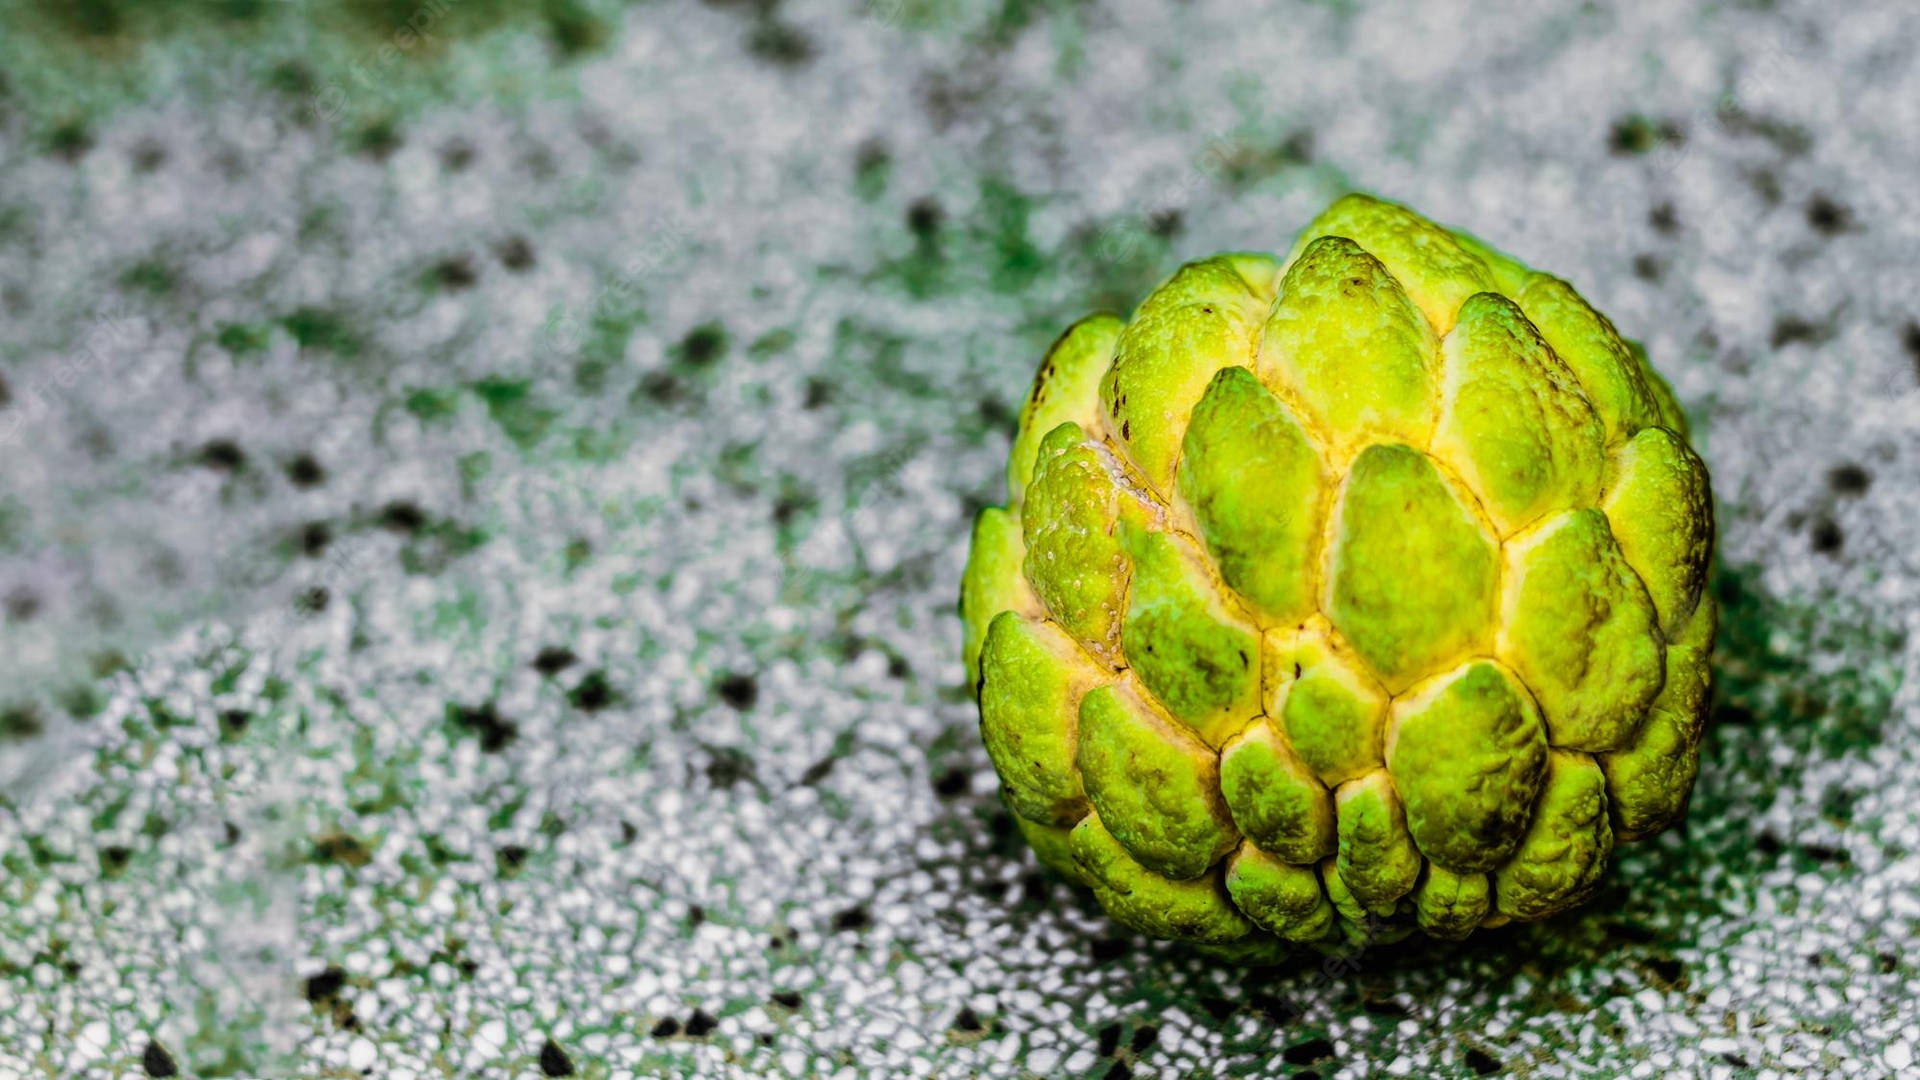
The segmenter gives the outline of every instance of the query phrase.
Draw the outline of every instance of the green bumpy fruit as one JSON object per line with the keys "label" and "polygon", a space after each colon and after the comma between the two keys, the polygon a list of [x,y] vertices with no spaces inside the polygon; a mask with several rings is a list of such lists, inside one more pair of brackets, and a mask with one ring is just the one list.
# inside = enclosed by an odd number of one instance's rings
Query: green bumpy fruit
{"label": "green bumpy fruit", "polygon": [[1041,366],[1012,447],[1008,505],[979,515],[963,583],[964,660],[1005,802],[1042,861],[1093,891],[1113,919],[1148,934],[1191,940],[1219,956],[1264,957],[1290,946],[1393,939],[1416,930],[1456,940],[1478,927],[1544,918],[1585,900],[1603,875],[1614,843],[1657,833],[1683,817],[1698,765],[1716,614],[1705,585],[1713,542],[1712,492],[1671,390],[1632,344],[1564,282],[1394,204],[1355,194],[1339,200],[1303,232],[1286,259],[1235,252],[1185,265],[1143,302],[1131,321],[1093,315],[1062,334]]}

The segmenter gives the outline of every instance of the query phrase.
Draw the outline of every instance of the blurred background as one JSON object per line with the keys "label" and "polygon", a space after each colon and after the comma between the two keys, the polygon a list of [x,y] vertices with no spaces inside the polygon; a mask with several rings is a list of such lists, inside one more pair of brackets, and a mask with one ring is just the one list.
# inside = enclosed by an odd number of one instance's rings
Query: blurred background
{"label": "blurred background", "polygon": [[[1920,1054],[1913,948],[1920,905],[1915,626],[1920,590],[1920,10],[1886,2],[1093,4],[1056,0],[0,0],[0,1076],[1332,1076],[1903,1075]],[[1089,898],[1039,870],[999,806],[959,664],[955,595],[972,513],[1000,500],[1011,428],[1044,345],[1086,310],[1125,310],[1182,260],[1233,247],[1280,251],[1324,203],[1352,188],[1393,197],[1567,277],[1648,351],[1688,408],[1720,501],[1722,608],[1715,717],[1688,827],[1624,852],[1595,903],[1555,922],[1249,973],[1114,931]]]}

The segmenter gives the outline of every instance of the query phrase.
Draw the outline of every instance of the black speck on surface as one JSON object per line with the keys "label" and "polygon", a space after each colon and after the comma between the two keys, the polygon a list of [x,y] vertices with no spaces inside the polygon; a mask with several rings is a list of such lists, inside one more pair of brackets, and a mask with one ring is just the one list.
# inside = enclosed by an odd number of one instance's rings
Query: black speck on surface
{"label": "black speck on surface", "polygon": [[472,732],[478,736],[482,751],[493,754],[503,749],[517,737],[518,729],[516,723],[499,715],[496,704],[489,701],[478,706],[472,707],[453,705],[449,707],[450,717],[459,728]]}
{"label": "black speck on surface", "polygon": [[1133,1074],[1130,1066],[1123,1061],[1114,1063],[1103,1075],[1103,1080],[1130,1080]]}
{"label": "black speck on surface", "polygon": [[521,869],[528,855],[528,849],[521,845],[509,844],[498,848],[496,852],[496,864],[501,875],[511,877]]}
{"label": "black speck on surface", "polygon": [[1836,521],[1824,516],[1815,521],[1810,533],[1809,540],[1811,549],[1818,553],[1831,555],[1839,552],[1844,547],[1844,533]]}
{"label": "black speck on surface", "polygon": [[332,528],[326,521],[311,521],[301,527],[299,541],[302,552],[309,557],[315,557],[323,553],[332,541]]}
{"label": "black speck on surface", "polygon": [[217,439],[208,442],[203,447],[200,454],[201,463],[207,467],[226,472],[236,472],[245,465],[246,455],[236,442],[229,439]]}
{"label": "black speck on surface", "polygon": [[1632,271],[1636,277],[1649,282],[1658,282],[1664,274],[1664,267],[1661,261],[1657,256],[1643,253],[1635,256],[1631,264]]}
{"label": "black speck on surface", "polygon": [[296,456],[287,464],[285,469],[288,480],[297,488],[308,489],[322,485],[326,478],[325,470],[311,454],[302,453]]}
{"label": "black speck on surface", "polygon": [[970,1033],[984,1030],[983,1022],[971,1007],[963,1007],[952,1022],[952,1030]]}
{"label": "black speck on surface", "polygon": [[244,709],[227,709],[220,712],[220,723],[223,732],[230,736],[238,736],[246,730],[251,720],[251,713]]}
{"label": "black speck on surface", "polygon": [[1201,996],[1198,1003],[1201,1007],[1216,1023],[1223,1022],[1235,1012],[1236,1008],[1235,1003],[1227,999],[1213,995]]}
{"label": "black speck on surface", "polygon": [[752,54],[774,65],[785,67],[796,67],[809,63],[815,55],[815,48],[811,39],[803,31],[768,16],[762,19],[748,35],[748,48]]}
{"label": "black speck on surface", "polygon": [[331,600],[330,591],[325,587],[316,585],[303,590],[297,594],[294,600],[295,610],[305,614],[317,614],[326,610]]}
{"label": "black speck on surface", "polygon": [[1270,1024],[1287,1024],[1301,1015],[1299,1007],[1284,997],[1255,992],[1246,996],[1246,1002]]}
{"label": "black speck on surface", "polygon": [[1850,210],[1823,194],[1817,194],[1809,200],[1806,209],[1807,222],[1817,231],[1826,235],[1834,235],[1848,230],[1852,223]]}
{"label": "black speck on surface", "polygon": [[1128,954],[1132,948],[1128,939],[1116,937],[1095,938],[1089,947],[1094,963],[1110,963]]}
{"label": "black speck on surface", "polygon": [[415,532],[426,523],[426,515],[416,503],[402,500],[388,503],[381,511],[380,523],[383,527],[396,532]]}
{"label": "black speck on surface", "polygon": [[682,364],[691,368],[703,368],[716,362],[724,356],[728,346],[727,334],[720,323],[711,321],[692,328],[681,340],[675,349],[676,359]]}
{"label": "black speck on surface", "polygon": [[803,996],[797,991],[789,990],[775,991],[770,997],[773,1002],[785,1008],[792,1009],[799,1009],[803,1002]]}
{"label": "black speck on surface", "polygon": [[725,675],[715,685],[715,690],[726,704],[740,711],[747,711],[753,708],[758,698],[758,689],[757,680],[751,674],[735,672]]}
{"label": "black speck on surface", "polygon": [[178,1075],[178,1068],[173,1058],[164,1046],[156,1040],[148,1043],[142,1055],[142,1069],[149,1077],[160,1078],[170,1078]]}
{"label": "black speck on surface", "polygon": [[346,977],[344,970],[336,966],[329,966],[317,974],[307,977],[304,986],[304,995],[310,1003],[321,1003],[331,1001],[345,985]]}
{"label": "black speck on surface", "polygon": [[1902,345],[1912,361],[1916,381],[1920,383],[1920,322],[1908,322],[1902,332]]}
{"label": "black speck on surface", "polygon": [[543,1044],[539,1053],[539,1063],[542,1073],[549,1077],[562,1077],[574,1075],[574,1064],[566,1051],[551,1039],[547,1039]]}
{"label": "black speck on surface", "polygon": [[1823,844],[1814,843],[1801,845],[1800,850],[1806,857],[1816,862],[1841,865],[1850,864],[1852,860],[1851,854],[1845,849]]}
{"label": "black speck on surface", "polygon": [[954,798],[968,793],[971,788],[971,775],[964,767],[955,766],[946,770],[936,778],[933,785],[936,792],[941,798]]}
{"label": "black speck on surface", "polygon": [[756,780],[757,770],[754,760],[742,750],[734,747],[708,747],[709,759],[705,771],[708,782],[716,788],[727,789],[743,781]]}
{"label": "black speck on surface", "polygon": [[1684,977],[1684,967],[1680,961],[1666,957],[1650,957],[1645,962],[1647,968],[1660,982],[1672,986],[1680,986]]}
{"label": "black speck on surface", "polygon": [[1158,1027],[1148,1023],[1136,1029],[1130,1041],[1130,1048],[1135,1055],[1142,1054],[1155,1045],[1158,1039]]}
{"label": "black speck on surface", "polygon": [[1853,463],[1845,463],[1830,470],[1827,477],[1829,488],[1839,495],[1853,496],[1865,493],[1871,486],[1872,476],[1864,467]]}
{"label": "black speck on surface", "polygon": [[697,1008],[686,1023],[685,1032],[691,1038],[705,1038],[717,1028],[718,1020],[713,1016]]}
{"label": "black speck on surface", "polygon": [[906,223],[910,231],[923,239],[932,237],[938,232],[944,220],[944,211],[937,199],[928,196],[917,199],[910,204],[906,212]]}
{"label": "black speck on surface", "polygon": [[1771,347],[1777,349],[1793,344],[1817,341],[1820,336],[1819,328],[1804,318],[1786,314],[1776,319],[1771,332],[1769,340]]}
{"label": "black speck on surface", "polygon": [[576,708],[586,712],[594,712],[606,707],[614,701],[616,696],[603,670],[597,669],[588,673],[568,694],[569,702]]}
{"label": "black speck on surface", "polygon": [[495,254],[503,266],[510,271],[520,273],[532,268],[537,263],[534,251],[529,239],[516,233],[501,241],[495,249]]}
{"label": "black speck on surface", "polygon": [[856,932],[866,930],[871,924],[871,915],[865,905],[856,905],[837,912],[833,917],[832,926],[835,931],[844,932]]}
{"label": "black speck on surface", "polygon": [[465,255],[455,255],[442,260],[433,267],[433,276],[437,283],[450,290],[460,290],[473,286],[478,280],[478,271],[472,259]]}
{"label": "black speck on surface", "polygon": [[1283,1059],[1286,1063],[1296,1065],[1308,1065],[1331,1058],[1334,1053],[1334,1045],[1326,1038],[1314,1038],[1290,1045],[1283,1053]]}
{"label": "black speck on surface", "polygon": [[1477,1047],[1469,1047],[1464,1056],[1465,1064],[1476,1074],[1482,1076],[1493,1075],[1501,1071],[1502,1066],[1496,1058]]}
{"label": "black speck on surface", "polygon": [[1115,1054],[1119,1048],[1122,1031],[1120,1024],[1116,1022],[1107,1025],[1098,1032],[1097,1051],[1100,1056],[1109,1057]]}
{"label": "black speck on surface", "polygon": [[666,1017],[659,1020],[650,1030],[651,1036],[657,1039],[671,1038],[679,1034],[681,1029],[679,1021],[672,1017]]}
{"label": "black speck on surface", "polygon": [[1649,223],[1657,232],[1668,235],[1676,234],[1680,228],[1676,210],[1671,202],[1662,202],[1653,207],[1648,216]]}
{"label": "black speck on surface", "polygon": [[550,677],[571,666],[577,661],[577,656],[572,650],[563,646],[548,646],[541,649],[533,661],[531,666],[542,675]]}
{"label": "black speck on surface", "polygon": [[1755,847],[1757,851],[1770,856],[1777,855],[1784,849],[1781,840],[1772,830],[1762,831],[1755,841]]}

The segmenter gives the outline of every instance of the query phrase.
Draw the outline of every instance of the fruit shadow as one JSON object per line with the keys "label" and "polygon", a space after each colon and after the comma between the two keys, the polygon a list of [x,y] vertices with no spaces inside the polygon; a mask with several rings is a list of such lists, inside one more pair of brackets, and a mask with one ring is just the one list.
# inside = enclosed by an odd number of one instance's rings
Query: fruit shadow
{"label": "fruit shadow", "polygon": [[[1417,936],[1325,954],[1306,950],[1264,967],[1235,967],[1178,944],[1148,940],[1105,921],[1090,892],[1040,867],[992,791],[943,792],[943,810],[933,828],[968,837],[960,878],[999,918],[1015,924],[1066,913],[1091,968],[1127,968],[1127,993],[1154,1010],[1177,1008],[1233,1038],[1238,1017],[1251,1013],[1272,1025],[1319,1014],[1316,1005],[1345,1016],[1359,1013],[1418,1022],[1459,1015],[1462,999],[1534,1011],[1588,1012],[1610,997],[1687,988],[1703,922],[1726,912],[1731,889],[1780,863],[1845,863],[1844,853],[1816,844],[1795,844],[1751,823],[1764,798],[1798,783],[1810,764],[1869,750],[1881,740],[1899,682],[1897,662],[1905,637],[1840,604],[1787,602],[1764,590],[1760,567],[1720,563],[1712,587],[1721,606],[1712,711],[1703,744],[1701,770],[1686,819],[1667,833],[1617,850],[1612,869],[1587,904],[1551,920],[1479,931],[1462,943]],[[1823,815],[1844,827],[1854,796],[1839,790],[1822,799]],[[1499,1047],[1487,1044],[1473,1052],[1499,1057]]]}

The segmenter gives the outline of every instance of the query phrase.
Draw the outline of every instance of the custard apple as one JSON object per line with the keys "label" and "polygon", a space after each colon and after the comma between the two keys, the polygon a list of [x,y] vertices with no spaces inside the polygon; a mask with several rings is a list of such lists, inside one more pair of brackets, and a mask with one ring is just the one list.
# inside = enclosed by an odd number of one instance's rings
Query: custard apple
{"label": "custard apple", "polygon": [[1300,945],[1426,934],[1459,939],[1478,927],[1544,918],[1585,900],[1603,875],[1614,843],[1655,834],[1683,816],[1697,769],[1717,612],[1705,586],[1714,534],[1709,479],[1672,392],[1639,349],[1566,283],[1390,202],[1355,194],[1338,200],[1303,231],[1286,257],[1230,252],[1181,266],[1126,319],[1096,314],[1067,329],[1041,363],[1011,448],[1007,506],[984,509],[975,524],[961,593],[965,661],[1005,803],[1041,861],[1092,890],[1111,918],[1140,931],[1247,957]]}

